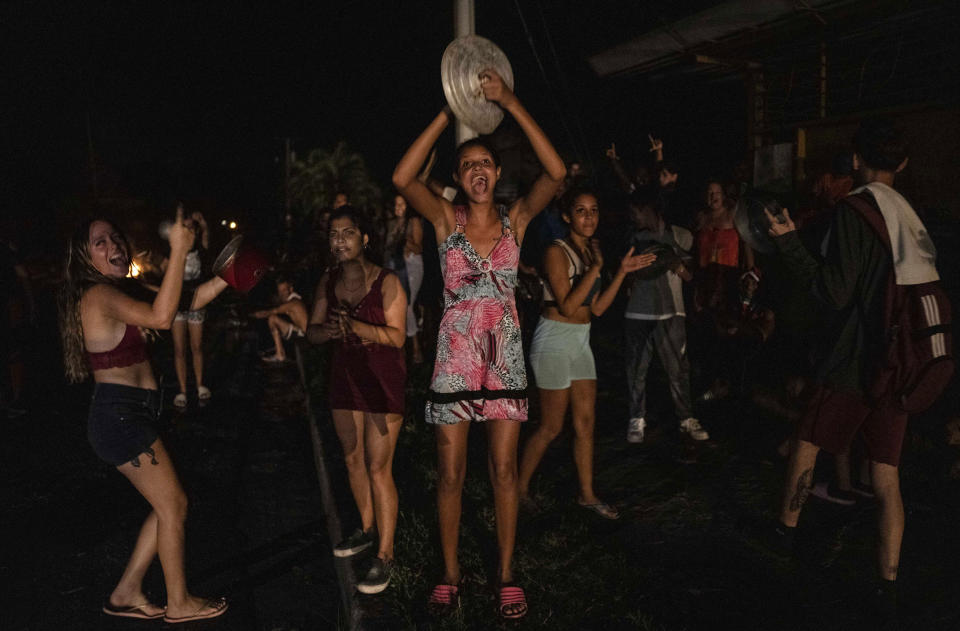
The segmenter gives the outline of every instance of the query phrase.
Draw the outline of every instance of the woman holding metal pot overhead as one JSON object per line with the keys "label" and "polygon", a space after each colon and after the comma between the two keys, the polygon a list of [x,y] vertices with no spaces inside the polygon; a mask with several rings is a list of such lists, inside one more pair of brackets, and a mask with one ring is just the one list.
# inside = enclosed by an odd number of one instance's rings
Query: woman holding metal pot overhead
{"label": "woman holding metal pot overhead", "polygon": [[438,505],[444,574],[428,600],[432,609],[454,608],[459,600],[461,573],[457,554],[468,435],[471,422],[485,422],[489,445],[488,464],[494,495],[499,556],[498,613],[505,619],[523,618],[528,608],[524,591],[514,581],[512,565],[518,509],[517,454],[520,422],[527,419],[526,376],[514,293],[520,247],[528,222],[550,202],[565,176],[565,166],[550,141],[497,72],[487,69],[479,73],[483,97],[510,113],[528,139],[544,170],[525,195],[508,208],[494,203],[494,190],[501,173],[499,156],[485,138],[469,139],[457,148],[454,176],[466,199],[466,205],[455,207],[417,179],[418,171],[442,132],[453,120],[449,107],[440,112],[409,148],[393,172],[393,184],[436,230],[445,289],[445,307],[439,329],[436,361],[426,409],[426,421],[435,426],[439,468]]}

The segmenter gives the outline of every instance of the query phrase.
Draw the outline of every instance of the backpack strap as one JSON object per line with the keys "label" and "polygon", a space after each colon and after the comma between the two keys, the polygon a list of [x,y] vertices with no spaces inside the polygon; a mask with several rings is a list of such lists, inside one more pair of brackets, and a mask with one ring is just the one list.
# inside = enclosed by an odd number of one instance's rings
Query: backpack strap
{"label": "backpack strap", "polygon": [[886,249],[892,253],[892,249],[889,236],[889,232],[883,217],[878,208],[875,207],[872,196],[868,192],[864,191],[853,195],[849,195],[843,199],[873,230],[876,235],[884,245]]}

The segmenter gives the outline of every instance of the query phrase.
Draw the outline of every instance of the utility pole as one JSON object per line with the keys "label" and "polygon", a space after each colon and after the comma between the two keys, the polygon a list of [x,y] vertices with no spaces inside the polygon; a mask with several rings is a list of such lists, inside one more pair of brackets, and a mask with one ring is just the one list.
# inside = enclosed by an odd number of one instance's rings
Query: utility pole
{"label": "utility pole", "polygon": [[290,184],[290,177],[292,157],[291,156],[291,141],[290,137],[284,137],[284,225],[289,228],[292,222],[291,207]]}
{"label": "utility pole", "polygon": [[[454,4],[454,20],[455,38],[475,34],[475,13],[474,0],[453,0]],[[477,132],[467,126],[457,118],[455,129],[455,137],[457,145],[469,139],[478,136]]]}

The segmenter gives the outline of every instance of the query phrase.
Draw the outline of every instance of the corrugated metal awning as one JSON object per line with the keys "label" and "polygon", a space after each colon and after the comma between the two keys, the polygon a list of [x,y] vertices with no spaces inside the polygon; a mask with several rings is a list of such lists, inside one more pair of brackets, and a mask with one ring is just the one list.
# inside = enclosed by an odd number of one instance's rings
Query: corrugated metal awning
{"label": "corrugated metal awning", "polygon": [[601,52],[588,58],[588,62],[596,73],[602,77],[626,73],[647,71],[676,61],[699,45],[717,42],[745,31],[765,28],[799,19],[817,19],[817,12],[851,2],[842,0],[734,0],[700,12],[649,32],[637,38]]}

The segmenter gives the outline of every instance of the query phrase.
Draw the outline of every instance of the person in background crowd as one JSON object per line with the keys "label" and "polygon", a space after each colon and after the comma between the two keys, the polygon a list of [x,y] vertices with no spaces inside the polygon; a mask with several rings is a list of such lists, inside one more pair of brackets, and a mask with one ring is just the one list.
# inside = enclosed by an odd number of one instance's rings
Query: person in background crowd
{"label": "person in background crowd", "polygon": [[330,371],[329,402],[335,428],[343,448],[352,493],[361,517],[361,528],[334,547],[334,556],[351,557],[377,544],[377,553],[365,576],[357,585],[358,592],[369,594],[381,593],[390,583],[394,565],[394,542],[398,511],[398,498],[392,471],[393,457],[405,410],[404,394],[406,367],[403,349],[405,338],[406,296],[396,275],[370,261],[365,255],[370,241],[370,230],[361,213],[349,206],[342,206],[332,212],[330,220],[330,247],[337,263],[319,282],[307,337],[314,344],[335,341]]}
{"label": "person in background crowd", "polygon": [[283,341],[288,341],[296,337],[304,337],[308,324],[308,315],[306,307],[301,296],[295,292],[292,281],[285,276],[277,276],[276,282],[277,296],[279,304],[271,309],[259,310],[250,315],[258,319],[266,319],[274,344],[274,353],[263,358],[268,363],[283,363],[287,359]]}
{"label": "person in background crowd", "polygon": [[419,336],[418,318],[415,309],[416,301],[424,278],[423,251],[423,228],[421,220],[408,206],[403,196],[398,194],[394,197],[393,216],[387,221],[384,251],[385,266],[395,272],[401,280],[407,293],[408,305],[406,324],[406,333],[411,342],[413,363],[423,363],[423,356]]}
{"label": "person in background crowd", "polygon": [[571,407],[574,432],[574,457],[580,486],[577,503],[606,519],[619,519],[619,511],[598,498],[593,488],[593,459],[596,392],[597,384],[593,353],[590,346],[590,319],[603,314],[612,303],[626,275],[649,265],[657,258],[652,254],[634,256],[632,247],[621,261],[616,274],[607,288],[601,291],[602,254],[599,241],[594,238],[599,219],[599,205],[595,194],[585,189],[573,189],[564,201],[562,218],[569,226],[569,236],[555,241],[546,251],[543,313],[537,325],[530,353],[530,359],[540,394],[541,404],[541,421],[536,432],[527,440],[520,463],[519,487],[521,498],[527,498],[530,481],[546,450],[562,429],[567,409]]}
{"label": "person in background crowd", "polygon": [[648,279],[638,273],[632,281],[629,301],[625,313],[625,340],[626,372],[629,403],[628,442],[639,443],[645,439],[647,407],[646,376],[655,351],[668,377],[670,390],[681,432],[698,441],[707,440],[710,436],[693,415],[690,381],[690,370],[687,352],[686,322],[681,283],[693,278],[687,266],[693,238],[689,231],[681,227],[668,224],[659,213],[655,195],[647,189],[632,194],[629,203],[635,229],[630,242],[638,253],[656,244],[666,244],[669,267],[660,275]]}
{"label": "person in background crowd", "polygon": [[[615,143],[611,143],[610,147],[605,152],[606,156],[623,192],[630,194],[637,190],[647,188],[651,182],[651,170],[647,164],[641,163],[637,165],[632,175],[628,175],[621,164],[620,158],[617,153]],[[651,144],[649,151],[654,155],[655,163],[658,167],[663,161],[663,144],[661,140],[653,138],[649,133],[648,138]],[[659,167],[654,170],[659,172]]]}
{"label": "person in background crowd", "polygon": [[896,584],[904,525],[904,512],[898,470],[907,416],[892,400],[892,392],[877,398],[865,398],[887,342],[882,320],[884,296],[892,273],[899,285],[938,281],[935,249],[914,209],[893,187],[896,176],[908,163],[907,149],[900,131],[892,120],[864,120],[855,135],[853,164],[865,185],[852,193],[862,193],[883,217],[886,228],[900,236],[896,261],[878,234],[848,201],[838,204],[828,238],[825,261],[820,262],[804,248],[786,209],[780,222],[767,213],[775,243],[802,286],[829,308],[833,319],[823,330],[816,374],[817,385],[793,441],[778,521],[767,535],[775,548],[789,555],[802,508],[810,491],[815,460],[821,447],[835,454],[846,452],[858,431],[862,434],[870,463],[873,491],[879,504],[877,554],[879,580],[874,593],[877,598],[875,611],[888,619],[896,615],[897,599]]}
{"label": "person in background crowd", "polygon": [[[203,353],[203,327],[206,315],[205,309],[182,309],[177,312],[172,329],[172,334],[174,349],[174,365],[180,391],[174,398],[174,406],[180,409],[187,407],[187,368],[186,353],[188,335],[198,399],[202,404],[211,398],[211,391],[203,383],[204,358]],[[199,211],[191,214],[191,220],[199,234],[194,247],[187,255],[183,283],[183,294],[187,295],[199,285],[204,266],[203,258],[205,253],[209,248],[209,229],[203,216]]]}
{"label": "person in background crowd", "polygon": [[[142,331],[171,328],[180,298],[184,269],[195,238],[195,226],[184,218],[180,207],[169,232],[170,256],[159,290],[149,301],[135,298],[139,284],[125,280],[131,265],[131,245],[113,224],[101,219],[80,223],[70,239],[63,286],[59,302],[59,318],[67,379],[80,383],[92,374],[95,385],[88,421],[87,436],[97,456],[126,476],[151,506],[122,577],[102,607],[105,615],[138,619],[162,619],[171,624],[218,617],[228,609],[225,598],[205,599],[192,595],[187,589],[184,559],[187,500],[172,462],[156,428],[162,402]],[[143,592],[142,579],[157,555],[161,564],[167,597],[166,607],[151,603]],[[196,289],[189,308],[201,309],[228,285],[216,276]]]}
{"label": "person in background crowd", "polygon": [[29,336],[26,330],[27,324],[36,320],[36,307],[28,272],[20,260],[16,245],[12,241],[3,240],[0,245],[0,308],[3,314],[2,333],[0,333],[0,361],[6,368],[9,379],[9,398],[6,393],[0,394],[8,418],[20,417],[27,412],[23,404],[23,394],[25,375],[25,366],[23,354],[23,347]]}
{"label": "person in background crowd", "polygon": [[736,308],[728,303],[730,298],[737,295],[741,271],[754,268],[753,252],[746,243],[742,241],[734,225],[734,212],[725,195],[723,183],[717,179],[709,179],[706,189],[707,208],[699,212],[696,220],[695,249],[698,263],[694,278],[694,304],[696,341],[709,386],[702,396],[703,401],[725,397],[729,391],[722,378],[723,358],[719,357],[717,332],[718,322],[726,312]]}
{"label": "person in background crowd", "polygon": [[339,191],[335,195],[334,200],[332,205],[333,211],[349,204],[349,198],[346,192]]}
{"label": "person in background crowd", "polygon": [[566,175],[565,165],[542,130],[494,70],[484,70],[479,77],[485,98],[510,113],[529,141],[544,170],[526,194],[508,208],[494,204],[494,191],[502,173],[496,151],[482,138],[469,139],[457,149],[455,178],[467,200],[467,205],[455,207],[443,197],[436,196],[416,176],[442,131],[453,121],[449,108],[444,108],[414,142],[395,168],[392,181],[402,195],[434,226],[440,246],[445,290],[445,310],[439,329],[437,355],[426,410],[426,422],[435,425],[439,463],[438,506],[444,575],[429,597],[429,607],[442,610],[454,608],[459,600],[461,574],[457,552],[470,421],[485,422],[489,444],[489,472],[494,492],[499,558],[498,611],[505,620],[526,616],[528,606],[524,590],[514,583],[513,562],[518,507],[517,448],[521,422],[527,418],[526,377],[515,296],[520,248],[531,219],[549,203]]}

